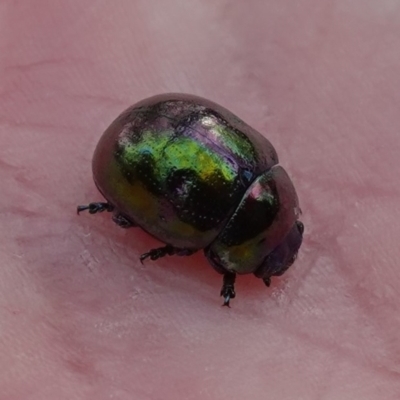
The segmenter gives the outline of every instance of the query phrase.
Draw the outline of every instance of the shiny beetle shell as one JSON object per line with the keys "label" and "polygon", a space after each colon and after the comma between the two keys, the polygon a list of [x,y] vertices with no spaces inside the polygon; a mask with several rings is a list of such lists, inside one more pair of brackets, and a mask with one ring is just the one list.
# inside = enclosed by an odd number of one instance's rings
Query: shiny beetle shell
{"label": "shiny beetle shell", "polygon": [[[268,285],[271,275],[280,275],[293,263],[302,241],[303,224],[298,221],[299,213],[298,199],[293,184],[284,169],[279,165],[276,151],[266,138],[223,107],[197,96],[178,94],[165,94],[146,99],[125,110],[105,131],[96,148],[92,165],[95,184],[107,201],[108,211],[113,211],[115,222],[123,225],[140,227],[166,245],[164,253],[159,249],[155,249],[145,255],[153,259],[169,254],[188,255],[202,248],[210,263],[217,271],[226,275],[253,273]],[[90,207],[81,205],[81,211]]]}

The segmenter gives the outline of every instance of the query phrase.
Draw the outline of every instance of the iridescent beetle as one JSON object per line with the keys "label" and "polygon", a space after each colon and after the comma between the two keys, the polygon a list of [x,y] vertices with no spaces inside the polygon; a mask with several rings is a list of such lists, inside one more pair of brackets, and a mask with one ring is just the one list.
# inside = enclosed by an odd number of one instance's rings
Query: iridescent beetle
{"label": "iridescent beetle", "polygon": [[94,180],[97,187],[107,201],[78,206],[78,213],[86,209],[92,214],[104,211],[113,212],[113,222],[124,228],[138,226],[166,245],[151,250],[140,257],[141,262],[147,258],[154,260],[169,255],[188,256],[201,249],[214,269],[224,276],[221,294],[226,306],[235,296],[234,286],[236,275],[252,273],[269,287],[271,276],[281,276],[293,263],[301,246],[304,226],[298,219],[300,212],[296,191],[288,175],[278,163],[277,153],[269,141],[259,133],[223,107],[197,96],[181,94],[165,94],[146,99],[125,110],[107,129],[97,145],[92,162]]}

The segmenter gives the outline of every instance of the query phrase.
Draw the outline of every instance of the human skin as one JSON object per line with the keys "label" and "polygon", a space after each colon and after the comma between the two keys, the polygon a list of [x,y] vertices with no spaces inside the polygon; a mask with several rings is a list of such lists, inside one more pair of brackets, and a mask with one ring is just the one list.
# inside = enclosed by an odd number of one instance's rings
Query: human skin
{"label": "human skin", "polygon": [[[152,399],[227,399],[388,400],[400,398],[400,270],[398,263],[400,224],[398,219],[400,118],[400,6],[394,1],[339,0],[335,2],[313,0],[291,1],[162,0],[154,1],[50,1],[21,2],[3,0],[0,6],[0,366],[0,400]],[[295,264],[268,289],[255,276],[239,276],[232,308],[221,307],[222,299],[218,298],[221,280],[200,253],[190,257],[169,257],[140,265],[139,255],[161,244],[138,229],[123,230],[115,225],[108,214],[76,216],[76,205],[102,200],[92,181],[91,158],[100,134],[123,109],[145,97],[164,92],[184,92],[203,96],[228,108],[267,137],[275,147],[298,192],[305,226],[304,242]]]}

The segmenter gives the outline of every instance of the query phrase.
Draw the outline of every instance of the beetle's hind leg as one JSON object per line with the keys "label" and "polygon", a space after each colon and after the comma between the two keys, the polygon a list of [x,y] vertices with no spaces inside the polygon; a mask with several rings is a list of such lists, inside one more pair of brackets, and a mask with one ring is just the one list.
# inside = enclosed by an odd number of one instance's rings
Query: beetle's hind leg
{"label": "beetle's hind leg", "polygon": [[166,245],[166,246],[153,249],[152,249],[148,252],[145,253],[140,256],[140,261],[143,263],[144,260],[148,258],[152,260],[156,260],[165,256],[170,255],[188,256],[194,254],[195,250],[176,248],[170,245]]}
{"label": "beetle's hind leg", "polygon": [[77,206],[77,214],[81,213],[80,212],[88,210],[89,214],[97,214],[95,213],[106,211],[111,212],[115,209],[114,208],[110,203],[106,202],[95,202],[85,205],[81,205]]}
{"label": "beetle's hind leg", "polygon": [[91,214],[94,214],[106,211],[109,212],[113,212],[112,221],[122,228],[128,228],[136,226],[136,224],[128,218],[123,215],[111,204],[107,202],[94,202],[86,205],[81,205],[77,206],[77,212],[78,216],[82,211],[87,211]]}
{"label": "beetle's hind leg", "polygon": [[220,294],[224,299],[223,307],[224,306],[230,307],[230,300],[236,297],[234,286],[236,278],[236,274],[231,272],[225,272],[223,278],[223,283]]}

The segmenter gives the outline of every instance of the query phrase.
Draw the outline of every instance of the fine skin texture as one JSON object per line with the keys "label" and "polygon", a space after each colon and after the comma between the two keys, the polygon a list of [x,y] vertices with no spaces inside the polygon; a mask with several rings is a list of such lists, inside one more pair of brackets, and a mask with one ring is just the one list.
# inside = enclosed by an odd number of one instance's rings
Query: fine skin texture
{"label": "fine skin texture", "polygon": [[[21,2],[3,0],[0,6],[0,208],[0,398],[10,400],[145,399],[251,399],[396,400],[400,398],[400,339],[399,196],[400,8],[394,0],[370,1],[225,1],[50,1]],[[226,107],[271,140],[298,193],[306,231],[296,264],[268,287],[250,275],[236,280],[237,297],[230,308],[222,307],[217,292],[221,281],[200,253],[189,257],[168,257],[141,265],[139,255],[161,244],[137,229],[122,230],[111,221],[109,213],[76,216],[76,204],[103,200],[93,184],[90,161],[99,136],[121,110],[146,97],[163,92],[184,92],[200,95]]]}

